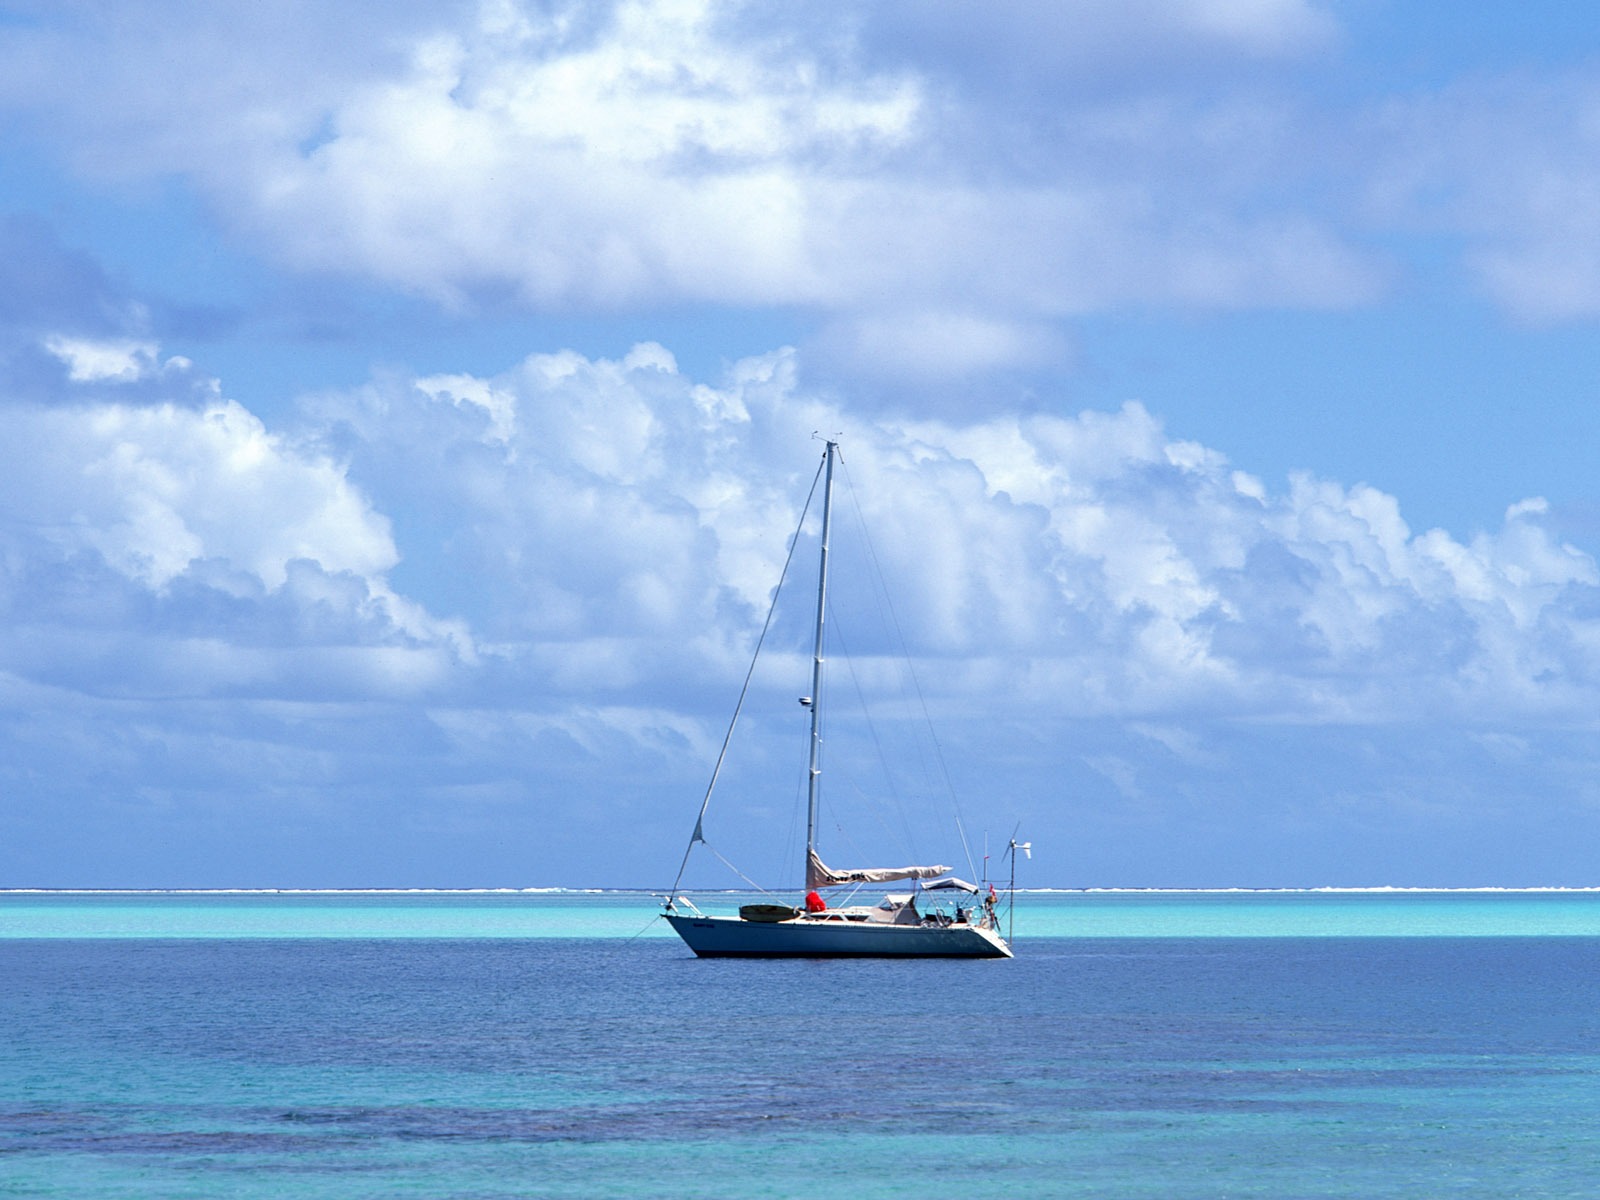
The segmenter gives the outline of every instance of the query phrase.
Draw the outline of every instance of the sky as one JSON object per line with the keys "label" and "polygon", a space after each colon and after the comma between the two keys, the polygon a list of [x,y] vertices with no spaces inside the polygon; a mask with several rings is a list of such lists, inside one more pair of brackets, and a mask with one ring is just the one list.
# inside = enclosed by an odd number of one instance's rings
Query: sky
{"label": "sky", "polygon": [[[1452,6],[1369,0],[816,0],[803,6],[693,0],[3,1],[0,30],[0,887],[668,887],[672,883],[828,436],[843,446],[821,853],[841,867],[932,857],[981,874],[1013,833],[1034,843],[1017,882],[1052,887],[1600,886],[1600,403],[1600,28],[1583,7],[1549,0]],[[813,509],[687,878],[702,888],[798,883]]]}

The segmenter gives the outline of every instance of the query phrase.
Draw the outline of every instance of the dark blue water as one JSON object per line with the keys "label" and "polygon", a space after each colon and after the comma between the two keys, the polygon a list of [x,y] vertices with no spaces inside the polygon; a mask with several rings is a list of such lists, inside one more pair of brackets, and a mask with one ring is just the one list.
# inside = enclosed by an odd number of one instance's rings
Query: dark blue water
{"label": "dark blue water", "polygon": [[1129,1197],[1591,1197],[1600,1193],[1599,938],[1036,939],[1012,962],[724,962],[695,960],[666,940],[0,940],[0,1195],[78,1197],[502,1197],[995,1195]]}

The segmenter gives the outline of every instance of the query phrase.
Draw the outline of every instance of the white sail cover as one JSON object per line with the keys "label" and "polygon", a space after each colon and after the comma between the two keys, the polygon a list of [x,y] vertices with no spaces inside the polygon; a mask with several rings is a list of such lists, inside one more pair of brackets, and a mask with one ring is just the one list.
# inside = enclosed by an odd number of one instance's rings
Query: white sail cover
{"label": "white sail cover", "polygon": [[942,865],[915,865],[893,868],[875,868],[834,870],[824,864],[814,850],[809,850],[807,858],[807,889],[811,890],[854,883],[885,883],[907,879],[927,879],[946,873],[952,868]]}

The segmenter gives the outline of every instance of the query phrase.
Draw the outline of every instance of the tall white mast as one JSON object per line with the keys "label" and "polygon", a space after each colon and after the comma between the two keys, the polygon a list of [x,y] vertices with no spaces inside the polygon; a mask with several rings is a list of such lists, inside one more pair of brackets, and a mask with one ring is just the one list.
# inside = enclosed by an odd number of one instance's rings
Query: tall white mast
{"label": "tall white mast", "polygon": [[836,442],[828,440],[825,452],[825,471],[817,609],[816,613],[812,683],[808,706],[810,710],[810,741],[808,783],[807,841],[807,867],[814,850],[818,805],[818,789],[820,772],[821,729],[820,720],[829,542],[831,526],[831,508],[834,462],[838,447]]}

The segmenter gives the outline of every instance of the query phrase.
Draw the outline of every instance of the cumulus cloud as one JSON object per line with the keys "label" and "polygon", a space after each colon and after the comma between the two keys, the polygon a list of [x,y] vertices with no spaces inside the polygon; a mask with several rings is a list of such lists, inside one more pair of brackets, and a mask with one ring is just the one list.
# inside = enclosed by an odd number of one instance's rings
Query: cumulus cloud
{"label": "cumulus cloud", "polygon": [[538,671],[548,687],[565,694],[611,694],[641,687],[668,688],[664,660],[700,653],[729,666],[730,637],[743,634],[748,613],[765,603],[796,515],[798,454],[774,459],[776,443],[806,447],[815,405],[759,406],[761,396],[794,391],[792,354],[784,352],[739,364],[720,387],[699,384],[680,373],[672,356],[659,346],[643,344],[619,361],[593,360],[572,352],[534,355],[503,375],[485,379],[464,375],[386,378],[356,392],[323,394],[307,403],[307,426],[338,446],[365,492],[395,518],[397,539],[415,595],[432,609],[461,613],[494,651]]}
{"label": "cumulus cloud", "polygon": [[[7,617],[2,663],[21,675],[62,685],[137,695],[250,691],[291,696],[328,687],[380,694],[425,690],[472,650],[464,634],[395,593],[386,580],[397,559],[389,526],[330,459],[302,451],[234,402],[214,398],[210,405],[131,403],[85,398],[69,403],[0,405],[0,439],[6,447],[5,483],[0,489],[0,595]],[[172,368],[151,345],[54,339],[53,349],[73,363],[72,378],[90,393]]]}
{"label": "cumulus cloud", "polygon": [[102,338],[55,334],[44,339],[43,347],[67,368],[68,381],[75,384],[92,383],[130,384],[161,377],[169,384],[173,377],[187,375],[194,364],[181,356],[173,356],[162,362],[156,341],[124,337]]}
{"label": "cumulus cloud", "polygon": [[[337,789],[362,772],[451,806],[543,790],[585,799],[597,764],[648,789],[715,740],[817,460],[812,431],[844,434],[846,465],[928,696],[1034,786],[1072,724],[1080,768],[1134,806],[1319,729],[1352,761],[1390,762],[1416,722],[1461,722],[1455,747],[1507,765],[1520,755],[1578,797],[1593,754],[1549,749],[1593,711],[1599,649],[1596,563],[1556,538],[1542,501],[1515,497],[1499,527],[1469,538],[1410,525],[1400,498],[1346,479],[1250,477],[1216,448],[1174,440],[1147,410],[961,418],[925,397],[1017,371],[1038,406],[1099,313],[1370,305],[1446,244],[1484,295],[1531,320],[1595,314],[1594,87],[1588,71],[1347,88],[1393,64],[1347,57],[1340,7],[1307,0],[1064,0],[1060,4],[831,0],[791,7],[684,0],[265,3],[225,9],[191,0],[25,3],[0,28],[0,105],[17,136],[77,172],[71,184],[30,159],[35,209],[73,210],[71,245],[39,219],[0,217],[0,547],[0,718],[41,775],[64,758],[141,772],[215,744],[207,788],[239,762]],[[170,344],[172,314],[134,302],[125,274],[178,278],[196,240],[264,260],[210,289],[243,291],[249,355],[268,355],[287,263],[325,331],[335,310],[578,315],[651,312],[724,330],[758,306],[802,344],[696,375],[656,343],[606,358],[572,351],[457,360],[435,340],[407,367],[252,412]],[[870,416],[816,387],[833,366],[854,382],[914,384],[920,417]],[[842,622],[873,686],[896,682],[883,635]],[[1323,797],[1344,815],[1397,805],[1398,784],[1373,767],[1366,797]],[[130,211],[167,223],[155,239],[112,248]],[[784,669],[804,656],[803,630],[779,628]],[[503,322],[471,330],[476,352],[509,335]]]}
{"label": "cumulus cloud", "polygon": [[140,408],[106,405],[86,409],[12,410],[0,415],[16,458],[10,471],[8,515],[13,523],[70,549],[91,548],[121,573],[153,589],[165,588],[199,562],[217,561],[269,591],[285,584],[291,563],[304,558],[330,570],[377,576],[394,564],[394,553],[385,522],[370,510],[331,462],[301,459],[237,404],[223,402],[201,413],[175,407]]}
{"label": "cumulus cloud", "polygon": [[[615,306],[688,301],[859,308],[864,299],[888,306],[981,304],[996,314],[969,329],[978,359],[998,353],[989,327],[1149,299],[1189,304],[1345,303],[1370,293],[1377,279],[1364,257],[1309,217],[1269,209],[1223,218],[1214,187],[1193,187],[1248,143],[1245,129],[1221,141],[1187,183],[1196,217],[1174,222],[1149,202],[1166,148],[1218,142],[1211,117],[1168,109],[1156,139],[1147,116],[1130,112],[1121,129],[1103,108],[1063,125],[1033,171],[973,179],[966,166],[986,137],[971,129],[957,145],[923,74],[854,61],[835,38],[807,43],[703,3],[624,3],[599,26],[492,10],[470,29],[420,44],[409,74],[357,94],[333,114],[330,136],[307,155],[274,160],[270,187],[256,183],[233,203],[290,257],[306,266],[338,266],[452,300],[509,287],[539,306]],[[1011,336],[1028,362],[1038,340]],[[1196,138],[1196,122],[1212,124],[1210,137]]]}
{"label": "cumulus cloud", "polygon": [[275,160],[270,188],[257,179],[236,201],[265,234],[301,265],[343,267],[447,299],[507,285],[538,305],[615,305],[685,299],[740,303],[813,302],[835,298],[843,281],[827,261],[831,226],[851,206],[865,154],[904,144],[919,103],[911,80],[891,77],[828,81],[824,64],[790,46],[736,43],[719,35],[715,6],[697,2],[640,3],[629,0],[599,29],[547,14],[488,10],[464,31],[419,42],[407,74],[353,96],[331,115],[331,136],[306,155]]}
{"label": "cumulus cloud", "polygon": [[[10,461],[3,493],[11,613],[29,627],[132,624],[138,638],[181,632],[199,666],[231,644],[335,646],[413,658],[421,679],[496,690],[532,673],[547,697],[614,707],[622,695],[667,709],[685,671],[711,689],[737,675],[781,565],[817,450],[812,431],[844,431],[846,469],[878,563],[893,580],[903,637],[930,664],[946,701],[1002,710],[1156,719],[1183,713],[1379,723],[1417,715],[1577,714],[1596,680],[1600,575],[1592,559],[1551,536],[1537,498],[1511,505],[1501,529],[1463,542],[1440,530],[1412,531],[1395,496],[1300,474],[1276,488],[1233,468],[1219,451],[1170,439],[1145,409],[955,421],[864,419],[804,389],[789,350],[742,361],[711,383],[686,375],[666,348],[648,343],[613,361],[567,352],[533,355],[499,375],[382,375],[363,388],[308,397],[294,428],[275,433],[238,404],[123,404],[108,400],[129,361],[158,376],[166,369],[156,347],[63,343],[94,401],[0,408]],[[271,675],[243,652],[218,678]],[[471,684],[478,652],[489,654],[487,673]],[[885,648],[860,632],[868,658]]]}
{"label": "cumulus cloud", "polygon": [[481,586],[461,610],[494,643],[540,664],[554,686],[602,692],[660,688],[697,655],[732,679],[773,584],[805,479],[811,430],[843,430],[847,469],[879,563],[897,583],[898,611],[915,654],[935,663],[945,698],[997,710],[1140,718],[1190,714],[1362,722],[1582,712],[1594,675],[1592,603],[1600,596],[1597,564],[1547,531],[1537,499],[1511,506],[1502,529],[1461,542],[1442,530],[1412,531],[1395,496],[1299,474],[1278,489],[1233,468],[1219,451],[1172,440],[1140,405],[1071,419],[1042,415],[969,422],[866,420],[805,392],[786,353],[743,362],[713,386],[686,377],[663,348],[643,345],[621,360],[592,360],[573,353],[534,355],[502,375],[406,378],[319,399],[313,419],[345,434],[353,474],[397,520],[404,553],[406,494],[424,480],[420,502],[452,531],[432,573],[441,580],[471,574]]}
{"label": "cumulus cloud", "polygon": [[515,302],[553,312],[741,304],[812,313],[822,332],[809,351],[857,375],[916,379],[1057,366],[1065,359],[1061,324],[1083,314],[1146,308],[1347,307],[1373,303],[1405,278],[1409,236],[1449,237],[1478,289],[1515,314],[1536,320],[1588,318],[1600,309],[1593,173],[1596,88],[1589,73],[1483,76],[1393,94],[1330,99],[1287,68],[1341,62],[1345,39],[1333,7],[1304,0],[1227,3],[862,4],[849,0],[791,9],[690,0],[342,6],[334,13],[286,0],[225,18],[208,5],[76,5],[69,20],[44,8],[0,34],[0,101],[31,118],[81,171],[99,176],[184,178],[234,236],[307,273],[338,273],[460,306]]}
{"label": "cumulus cloud", "polygon": [[[1226,61],[1234,71],[1315,51],[1335,41],[1331,18],[1301,0],[1226,4],[915,6],[824,5],[815,13],[691,0],[625,0],[608,6],[498,2],[419,13],[370,9],[251,26],[251,59],[169,85],[172,54],[209,62],[229,36],[204,9],[143,9],[125,21],[91,8],[73,30],[44,19],[5,40],[19,79],[10,104],[39,110],[85,171],[180,174],[203,192],[223,222],[281,260],[309,272],[341,272],[461,306],[513,297],[538,308],[587,310],[694,303],[798,307],[834,317],[842,361],[927,374],[933,348],[964,370],[1029,367],[1060,359],[1050,321],[1127,304],[1342,306],[1366,300],[1385,284],[1380,262],[1309,199],[1322,191],[1306,174],[1304,122],[1278,93],[1174,68]],[[1005,62],[1060,99],[1050,115],[984,93],[984,62]],[[97,71],[63,90],[67,62],[104,62],[104,84],[139,98],[134,111],[104,104]],[[979,53],[986,40],[1031,48],[1022,57]],[[360,42],[363,51],[340,65],[327,47]]]}
{"label": "cumulus cloud", "polygon": [[[889,699],[889,720],[929,705],[994,773],[1026,783],[1048,768],[1121,798],[1095,817],[1107,838],[1170,791],[1252,760],[1273,780],[1290,768],[1241,731],[1268,726],[1309,747],[1298,726],[1366,730],[1386,746],[1420,724],[1476,729],[1484,756],[1590,719],[1600,681],[1600,567],[1552,535],[1537,497],[1510,505],[1502,527],[1466,540],[1409,527],[1395,496],[1305,474],[1277,484],[1236,470],[1218,450],[1171,438],[1146,409],[948,421],[865,417],[807,389],[788,350],[740,361],[715,380],[695,379],[662,345],[644,344],[613,360],[566,352],[534,354],[494,375],[381,373],[363,387],[306,396],[295,419],[276,431],[236,403],[115,403],[118,372],[91,371],[59,403],[0,406],[0,612],[0,720],[23,761],[43,763],[76,739],[85,759],[141,771],[151,796],[213,790],[235,759],[283,774],[250,784],[251,804],[346,792],[369,817],[390,787],[428,829],[514,803],[523,814],[555,808],[581,830],[596,771],[619,793],[594,811],[661,820],[640,798],[700,776],[742,675],[822,450],[812,432],[843,434],[834,628],[856,663],[856,686]],[[805,670],[807,586],[802,571],[774,634],[754,726],[788,713]],[[856,585],[874,563],[888,579],[894,616],[882,629],[861,619],[873,600]],[[1325,797],[1334,821],[1366,819],[1377,799]],[[159,765],[178,746],[195,760],[182,779]],[[915,662],[918,698],[907,698],[899,641]],[[1083,730],[1076,766],[1059,741],[1067,726]],[[160,347],[132,356],[160,376]],[[1357,758],[1367,734],[1343,734]]]}

